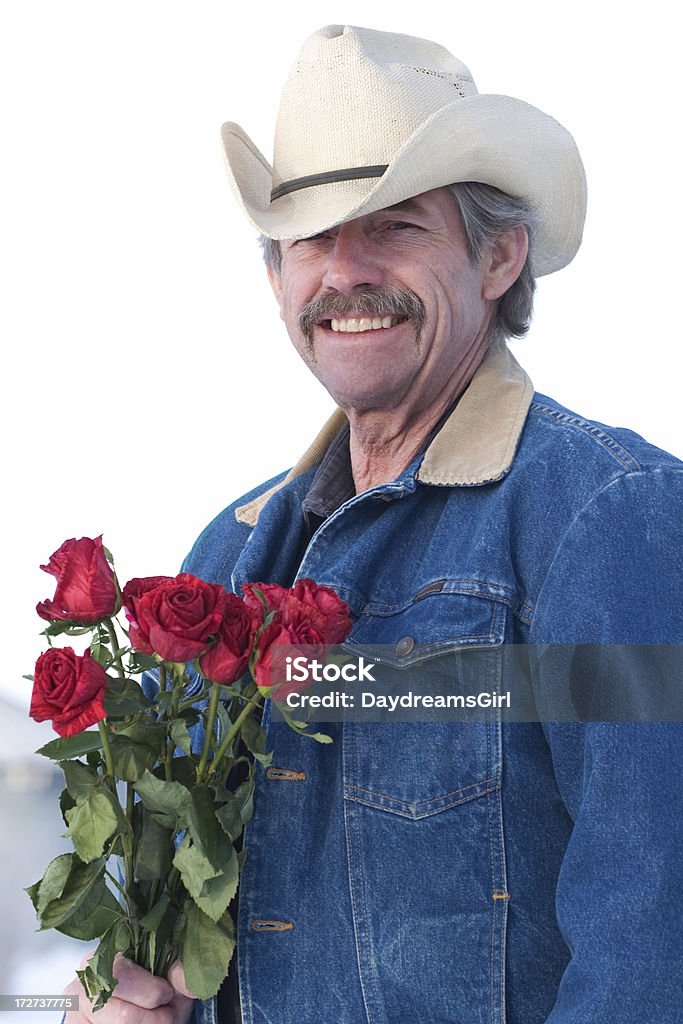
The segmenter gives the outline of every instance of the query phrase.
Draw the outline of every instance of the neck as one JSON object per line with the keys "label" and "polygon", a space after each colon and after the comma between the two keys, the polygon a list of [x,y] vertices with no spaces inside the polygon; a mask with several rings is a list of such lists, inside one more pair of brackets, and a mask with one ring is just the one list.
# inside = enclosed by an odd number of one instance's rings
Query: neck
{"label": "neck", "polygon": [[479,353],[479,358],[470,365],[426,408],[407,408],[403,405],[393,409],[345,409],[350,425],[350,453],[352,470],[356,494],[371,488],[394,480],[404,471],[424,445],[425,441],[448,409],[462,394],[484,357],[484,353]]}

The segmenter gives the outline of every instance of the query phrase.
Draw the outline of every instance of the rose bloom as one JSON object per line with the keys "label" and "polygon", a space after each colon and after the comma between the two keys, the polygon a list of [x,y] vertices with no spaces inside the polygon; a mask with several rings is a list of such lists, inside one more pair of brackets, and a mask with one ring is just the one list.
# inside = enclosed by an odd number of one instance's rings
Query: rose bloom
{"label": "rose bloom", "polygon": [[264,611],[263,601],[255,591],[260,591],[264,596],[269,611],[276,610],[280,612],[285,622],[303,606],[310,610],[310,622],[315,625],[322,637],[324,643],[331,644],[341,643],[348,635],[352,626],[348,605],[337,594],[332,588],[318,584],[312,579],[304,578],[296,582],[292,588],[285,588],[275,583],[260,583],[246,584],[243,588],[245,602],[263,615]]}
{"label": "rose bloom", "polygon": [[227,594],[222,586],[207,583],[190,574],[182,573],[176,577],[164,579],[159,584],[144,585],[155,578],[130,581],[123,590],[124,603],[131,622],[129,638],[134,649],[149,655],[157,653],[163,660],[180,663],[190,661],[207,650],[219,630],[227,600]]}
{"label": "rose bloom", "polygon": [[170,581],[175,577],[165,576],[151,576],[153,577],[134,578],[127,582],[122,591],[122,601],[126,617],[134,628],[137,620],[136,609],[138,599],[150,590],[154,590],[162,583]]}
{"label": "rose bloom", "polygon": [[76,655],[71,647],[60,649],[52,648],[40,655],[35,665],[34,682],[29,715],[39,722],[51,719],[53,727],[60,736],[65,737],[81,732],[105,717],[104,701],[108,680],[104,668],[86,652],[83,656]]}
{"label": "rose bloom", "polygon": [[244,674],[247,668],[255,633],[261,622],[261,617],[257,611],[249,606],[235,594],[226,594],[226,603],[216,640],[199,661],[200,670],[205,677],[222,685],[231,685]]}
{"label": "rose bloom", "polygon": [[40,565],[41,569],[57,578],[57,586],[53,600],[48,599],[38,604],[36,609],[39,616],[49,621],[64,620],[86,623],[93,623],[114,615],[119,607],[119,596],[114,573],[105,555],[101,535],[93,539],[86,537],[66,540],[57,551],[52,554],[47,565]]}
{"label": "rose bloom", "polygon": [[286,596],[290,593],[289,589],[274,583],[259,583],[243,584],[244,602],[263,618],[267,613],[262,599],[258,592],[263,595],[267,606],[267,611],[277,610]]}
{"label": "rose bloom", "polygon": [[[266,599],[269,610],[277,612],[272,622],[262,633],[258,642],[254,673],[258,688],[268,691],[274,700],[283,701],[291,693],[304,691],[311,683],[307,680],[285,680],[285,655],[324,661],[324,646],[340,643],[349,635],[352,624],[348,606],[331,588],[320,585],[309,579],[301,579],[290,589],[274,584],[255,583],[244,586],[245,601],[263,612],[263,604],[255,590],[261,591]],[[282,645],[299,649],[278,652]]]}

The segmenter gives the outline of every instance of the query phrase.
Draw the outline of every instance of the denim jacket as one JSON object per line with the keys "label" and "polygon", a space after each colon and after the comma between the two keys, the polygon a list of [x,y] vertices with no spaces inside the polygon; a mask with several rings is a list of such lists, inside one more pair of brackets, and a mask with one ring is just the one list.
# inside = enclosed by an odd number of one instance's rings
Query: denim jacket
{"label": "denim jacket", "polygon": [[[541,1024],[674,1024],[683,1020],[683,792],[682,727],[676,723],[526,723],[330,724],[334,744],[322,746],[298,736],[266,714],[273,765],[259,772],[254,815],[244,838],[249,851],[240,887],[239,974],[244,1024]],[[301,504],[323,454],[344,421],[337,413],[295,468],[224,510],[200,536],[183,568],[238,592],[245,581],[276,581],[290,586],[295,574],[335,588],[354,613],[353,643],[395,645],[396,665],[456,652],[464,666],[472,649],[489,688],[504,689],[501,654],[507,644],[680,644],[683,640],[680,589],[683,576],[683,464],[631,432],[587,421],[537,393],[508,350],[495,349],[484,361],[454,411],[427,448],[397,479],[350,498],[322,524],[308,544]],[[197,1004],[198,1021],[214,1022],[214,1003]]]}

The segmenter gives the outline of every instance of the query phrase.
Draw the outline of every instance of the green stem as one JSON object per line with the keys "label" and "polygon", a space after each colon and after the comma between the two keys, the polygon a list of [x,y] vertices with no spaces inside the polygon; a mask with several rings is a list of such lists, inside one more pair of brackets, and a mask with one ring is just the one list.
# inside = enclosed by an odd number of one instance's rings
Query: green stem
{"label": "green stem", "polygon": [[166,690],[167,676],[166,665],[162,662],[159,666],[159,688],[160,692],[164,692]]}
{"label": "green stem", "polygon": [[105,624],[109,633],[112,646],[112,653],[114,660],[114,662],[121,678],[123,678],[125,674],[121,656],[121,651],[113,619],[109,618],[105,620]]}
{"label": "green stem", "polygon": [[102,720],[98,721],[98,727],[102,741],[104,756],[105,756],[106,776],[112,785],[115,787],[114,768],[113,759],[108,731]]}
{"label": "green stem", "polygon": [[215,683],[212,686],[205,732],[203,747],[199,764],[197,768],[196,775],[197,782],[203,781],[211,745],[220,695],[220,686]]}
{"label": "green stem", "polygon": [[113,874],[109,871],[105,870],[106,875],[118,890],[125,899],[127,899],[127,893],[123,887]]}
{"label": "green stem", "polygon": [[233,740],[240,730],[243,723],[246,719],[261,703],[261,695],[255,687],[256,692],[254,692],[240,713],[222,741],[216,752],[212,764],[216,769],[219,765],[221,760],[230,746]]}

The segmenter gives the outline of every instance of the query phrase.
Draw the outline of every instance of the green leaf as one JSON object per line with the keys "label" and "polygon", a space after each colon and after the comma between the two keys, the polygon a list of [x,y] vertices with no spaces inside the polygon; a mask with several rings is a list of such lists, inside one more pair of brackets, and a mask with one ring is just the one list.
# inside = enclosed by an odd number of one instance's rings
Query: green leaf
{"label": "green leaf", "polygon": [[181,719],[175,719],[171,722],[170,729],[170,735],[174,745],[188,755],[192,755],[192,750],[191,739],[186,722]]}
{"label": "green leaf", "polygon": [[49,742],[35,752],[50,759],[60,761],[80,757],[90,752],[102,749],[102,742],[99,730],[80,733],[70,737],[60,738]]}
{"label": "green leaf", "polygon": [[78,908],[67,920],[57,927],[58,931],[70,937],[84,941],[91,941],[103,935],[111,927],[114,922],[122,917],[122,909],[117,901],[102,879],[96,883],[88,893],[82,904]]}
{"label": "green leaf", "polygon": [[196,785],[192,790],[190,807],[188,817],[188,826],[194,843],[216,870],[220,870],[225,860],[229,855],[229,845],[219,824],[216,816],[213,798],[208,787],[204,785]]}
{"label": "green leaf", "polygon": [[110,679],[104,701],[104,705],[108,717],[121,718],[138,713],[149,708],[150,703],[145,696],[139,684],[133,680],[118,677]]}
{"label": "green leaf", "polygon": [[59,799],[59,804],[62,817],[64,824],[68,826],[68,822],[66,816],[66,812],[76,805],[76,801],[71,796],[66,788],[61,793]]}
{"label": "green leaf", "polygon": [[135,782],[144,774],[145,770],[152,770],[157,760],[157,752],[146,745],[137,743],[125,736],[114,736],[111,742],[111,749],[116,777],[129,782]]}
{"label": "green leaf", "polygon": [[184,786],[177,782],[166,782],[158,779],[148,771],[134,785],[144,804],[159,824],[173,831],[179,831],[186,828],[191,801],[190,793]]}
{"label": "green leaf", "polygon": [[327,734],[321,733],[305,733],[305,735],[319,743],[324,744],[330,744],[334,742],[332,737]]}
{"label": "green leaf", "polygon": [[45,905],[39,916],[42,929],[57,928],[71,916],[83,903],[91,889],[99,882],[104,887],[103,876],[106,862],[105,858],[85,864],[74,854],[72,858],[72,865],[61,895]]}
{"label": "green leaf", "polygon": [[239,877],[239,868],[237,854],[232,850],[231,855],[220,874],[205,882],[199,895],[193,898],[201,910],[214,921],[218,921],[227,908],[237,892]]}
{"label": "green leaf", "polygon": [[220,869],[216,869],[199,849],[191,843],[189,836],[186,835],[180,844],[173,859],[173,864],[180,873],[184,884],[194,899],[200,895],[205,882],[219,875]]}
{"label": "green leaf", "polygon": [[199,999],[207,999],[216,994],[227,973],[228,968],[235,946],[235,934],[233,922],[227,913],[216,924],[191,901],[187,901],[185,908],[187,917],[181,948],[181,956],[183,961],[187,986]]}
{"label": "green leaf", "polygon": [[101,1009],[111,996],[118,982],[113,975],[113,964],[117,952],[125,952],[129,944],[129,936],[126,927],[121,923],[117,923],[109,929],[100,942],[95,952],[84,969],[76,972],[88,997],[92,1001],[94,1010]]}
{"label": "green leaf", "polygon": [[272,752],[265,753],[266,739],[266,733],[255,718],[252,716],[245,719],[241,728],[240,735],[247,748],[252,753],[253,757],[267,768],[272,760]]}
{"label": "green leaf", "polygon": [[170,895],[166,889],[160,898],[151,910],[140,919],[140,925],[146,932],[156,932],[159,928],[163,921],[171,904]]}
{"label": "green leaf", "polygon": [[249,778],[240,784],[233,793],[221,789],[221,794],[225,802],[216,812],[216,816],[223,829],[233,841],[241,834],[243,827],[251,818],[253,814],[253,801],[255,785],[252,771]]}
{"label": "green leaf", "polygon": [[76,621],[67,620],[53,622],[40,634],[49,637],[53,637],[65,634],[71,636],[81,636],[93,631],[93,625],[82,626]]}
{"label": "green leaf", "polygon": [[31,900],[39,918],[47,904],[61,896],[70,872],[72,864],[73,853],[63,854],[52,860],[48,866],[42,879],[25,889]]}
{"label": "green leaf", "polygon": [[216,812],[216,817],[224,831],[233,842],[242,833],[243,827],[243,823],[241,815],[241,802],[231,794],[229,798]]}
{"label": "green leaf", "polygon": [[124,736],[133,741],[147,746],[159,755],[163,752],[166,738],[166,726],[162,723],[152,720],[146,715],[142,715],[129,724],[120,726],[115,729],[115,736]]}
{"label": "green leaf", "polygon": [[77,801],[83,798],[100,785],[101,781],[100,777],[95,769],[76,760],[60,761],[59,766],[64,772],[67,790],[70,796]]}
{"label": "green leaf", "polygon": [[109,648],[94,638],[90,645],[90,651],[92,658],[105,668],[108,668],[112,660],[111,654]]}
{"label": "green leaf", "polygon": [[134,870],[134,876],[136,880],[152,880],[165,878],[170,870],[173,854],[172,831],[163,827],[155,820],[150,812],[140,803],[139,808],[142,821],[136,851]]}
{"label": "green leaf", "polygon": [[83,800],[78,800],[76,806],[65,812],[69,828],[69,833],[79,857],[87,863],[101,857],[106,843],[117,828],[121,815],[114,806],[114,799],[111,793],[101,788],[89,791]]}
{"label": "green leaf", "polygon": [[129,660],[130,669],[135,675],[147,671],[151,671],[157,667],[157,660],[151,656],[146,655],[139,652],[134,652]]}

